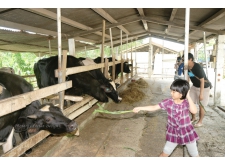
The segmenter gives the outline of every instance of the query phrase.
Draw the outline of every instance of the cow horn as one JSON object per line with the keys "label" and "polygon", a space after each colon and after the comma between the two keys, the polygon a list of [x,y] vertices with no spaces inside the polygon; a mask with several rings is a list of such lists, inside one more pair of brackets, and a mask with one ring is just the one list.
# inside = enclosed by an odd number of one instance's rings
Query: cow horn
{"label": "cow horn", "polygon": [[48,105],[47,105],[43,107],[39,110],[42,111],[49,111],[50,106]]}
{"label": "cow horn", "polygon": [[32,115],[27,116],[27,118],[37,119],[37,115],[34,114]]}

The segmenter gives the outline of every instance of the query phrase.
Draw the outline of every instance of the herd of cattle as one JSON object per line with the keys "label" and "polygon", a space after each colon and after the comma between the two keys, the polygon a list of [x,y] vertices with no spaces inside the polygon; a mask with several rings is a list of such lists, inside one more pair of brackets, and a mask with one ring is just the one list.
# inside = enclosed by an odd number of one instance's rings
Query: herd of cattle
{"label": "herd of cattle", "polygon": [[[53,104],[49,103],[41,105],[39,101],[37,100],[20,110],[11,113],[4,116],[0,116],[0,145],[2,145],[4,153],[12,149],[16,144],[16,140],[14,136],[14,131],[19,134],[22,141],[23,141],[30,137],[28,136],[41,130],[46,130],[53,134],[59,134],[77,131],[78,126],[76,122],[65,117],[58,106],[54,106]],[[65,95],[81,96],[85,94],[89,95],[101,102],[108,102],[108,97],[112,99],[114,102],[118,103],[122,100],[117,93],[115,83],[105,77],[99,68],[98,69],[69,75],[66,77],[66,81],[72,80],[72,87],[65,91]],[[28,92],[33,91],[33,86],[20,76],[15,74],[12,70],[7,70],[3,67],[0,71],[0,100]],[[54,72],[58,67],[58,55],[40,60],[34,64],[34,71],[37,81],[38,87],[42,88],[57,84],[59,79],[55,77]],[[78,58],[68,55],[67,58],[67,68],[93,64],[97,63],[101,63],[101,58],[91,59]],[[123,65],[123,71],[126,73],[130,73],[129,65],[126,61]],[[115,70],[116,78],[121,71],[121,64],[117,64]],[[112,68],[110,68],[108,73],[112,74]],[[110,57],[109,62],[113,60]]]}

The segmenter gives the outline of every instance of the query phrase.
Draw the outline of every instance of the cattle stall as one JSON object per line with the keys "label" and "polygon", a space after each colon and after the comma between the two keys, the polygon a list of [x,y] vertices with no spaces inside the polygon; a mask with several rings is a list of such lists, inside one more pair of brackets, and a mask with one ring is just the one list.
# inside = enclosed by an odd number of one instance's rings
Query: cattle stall
{"label": "cattle stall", "polygon": [[[21,95],[15,96],[8,99],[1,100],[0,103],[0,108],[5,110],[1,112],[0,116],[2,116],[7,115],[7,114],[18,110],[24,107],[33,101],[45,98],[53,94],[57,94],[59,92],[67,89],[71,87],[71,81],[69,82],[65,82],[58,85],[53,86],[40,89]],[[8,152],[2,155],[3,156],[20,156],[26,151],[31,148],[38,143],[48,136],[50,135],[50,133],[46,131],[40,131],[40,132],[34,135],[25,141],[21,143]],[[70,106],[63,110],[64,115],[71,119],[74,119],[86,111],[91,107],[98,101],[92,97],[88,96],[85,96],[82,101],[78,102],[75,104]],[[112,66],[114,62],[110,62],[109,61],[108,66],[105,65],[107,64],[98,64],[73,68],[68,68],[67,67],[65,76],[70,74],[74,74],[91,70],[99,68],[104,67]],[[125,83],[129,78],[129,75],[123,79]],[[55,72],[57,78],[58,74],[57,69]],[[120,61],[116,61],[115,64],[122,62]]]}

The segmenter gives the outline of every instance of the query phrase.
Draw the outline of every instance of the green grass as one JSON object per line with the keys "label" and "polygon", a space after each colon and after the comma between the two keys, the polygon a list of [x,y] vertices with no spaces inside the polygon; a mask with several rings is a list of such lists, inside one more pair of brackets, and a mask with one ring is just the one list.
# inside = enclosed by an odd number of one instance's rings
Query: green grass
{"label": "green grass", "polygon": [[101,106],[101,105],[97,103],[97,104],[99,108],[94,110],[93,114],[99,113],[114,114],[121,114],[133,112],[133,110],[119,111],[109,111],[103,108],[103,106]]}

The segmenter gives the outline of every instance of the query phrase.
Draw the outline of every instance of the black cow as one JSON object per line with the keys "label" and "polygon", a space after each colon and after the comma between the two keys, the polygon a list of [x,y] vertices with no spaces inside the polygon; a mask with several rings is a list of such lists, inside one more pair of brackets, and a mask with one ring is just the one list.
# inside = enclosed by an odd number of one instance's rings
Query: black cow
{"label": "black cow", "polygon": [[[22,140],[23,141],[29,137],[29,133],[33,133],[40,130],[46,130],[54,134],[69,132],[75,131],[77,128],[77,124],[73,121],[64,116],[57,106],[51,106],[50,111],[41,111],[42,106],[38,100],[33,102],[24,108],[20,110],[14,112],[0,117],[0,142],[12,142],[12,140],[8,139],[9,135],[13,134],[13,130],[11,134],[10,133],[15,125],[15,131],[18,132]],[[0,71],[0,82],[4,87],[4,92],[8,94],[1,98],[2,99],[13,96],[22,94],[28,92],[33,91],[33,86],[24,79],[18,75],[13,74]],[[11,145],[10,143],[11,148],[4,148],[3,144],[3,151],[6,152],[12,148],[12,143]]]}
{"label": "black cow", "polygon": [[[124,62],[123,65],[123,72],[126,73],[130,73],[131,71],[129,67],[133,65],[132,64],[128,64],[128,62]],[[121,63],[117,64],[116,63],[115,72],[115,78],[118,78],[118,76],[121,71]],[[101,63],[101,57],[98,57],[94,59],[94,62],[97,63]],[[109,71],[111,78],[112,76],[112,66],[110,66],[109,69],[108,73]],[[107,58],[109,62],[112,62],[112,57],[108,57],[110,58]],[[116,58],[115,61],[117,61]],[[105,57],[104,60],[105,62]]]}
{"label": "black cow", "polygon": [[[120,101],[118,95],[116,91],[110,83],[99,70],[95,71],[90,71],[78,73],[70,75],[68,75],[67,80],[72,80],[72,88],[66,90],[64,94],[69,95],[79,96],[83,94],[87,94],[95,98],[99,101],[104,102],[108,102],[108,97],[110,97],[113,101],[117,103]],[[38,62],[34,64],[34,71],[37,81],[39,89],[40,88],[46,87],[52,85],[54,85],[58,83],[58,78],[55,77],[54,70],[58,69],[58,56],[51,56],[51,57],[39,60]],[[67,57],[67,68],[75,67],[84,65],[81,60],[73,56],[69,55]]]}

